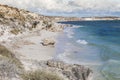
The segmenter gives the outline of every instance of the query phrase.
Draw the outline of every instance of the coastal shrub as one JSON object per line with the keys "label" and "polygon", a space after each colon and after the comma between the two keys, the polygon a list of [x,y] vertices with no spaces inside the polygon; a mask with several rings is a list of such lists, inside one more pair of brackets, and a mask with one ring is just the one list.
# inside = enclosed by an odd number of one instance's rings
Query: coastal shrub
{"label": "coastal shrub", "polygon": [[17,29],[12,29],[10,32],[13,34],[18,35],[16,34],[20,33],[21,30]]}
{"label": "coastal shrub", "polygon": [[47,30],[48,29],[52,27],[52,24],[48,24],[47,26]]}
{"label": "coastal shrub", "polygon": [[0,18],[4,18],[4,13],[2,12],[0,12]]}
{"label": "coastal shrub", "polygon": [[31,31],[34,29],[31,27],[27,28]]}
{"label": "coastal shrub", "polygon": [[43,23],[44,24],[46,24],[47,26],[48,23],[49,22],[44,20]]}
{"label": "coastal shrub", "polygon": [[36,28],[36,27],[39,22],[38,21],[34,21],[32,25],[32,28]]}
{"label": "coastal shrub", "polygon": [[26,72],[26,73],[22,75],[23,80],[64,80],[57,75],[52,73],[44,72],[46,71],[37,70],[36,71],[32,71]]}

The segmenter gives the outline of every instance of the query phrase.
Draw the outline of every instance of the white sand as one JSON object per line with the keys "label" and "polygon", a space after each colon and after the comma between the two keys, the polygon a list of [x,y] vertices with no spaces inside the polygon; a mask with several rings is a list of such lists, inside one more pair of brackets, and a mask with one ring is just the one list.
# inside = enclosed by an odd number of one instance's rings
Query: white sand
{"label": "white sand", "polygon": [[21,46],[22,47],[18,49],[17,52],[22,53],[20,54],[24,57],[22,58],[35,60],[41,61],[39,60],[45,60],[52,59],[55,53],[55,51],[54,47],[52,47],[42,46],[40,43],[41,38],[39,36],[36,36],[28,38],[25,40],[29,40],[31,42],[36,44],[25,45]]}
{"label": "white sand", "polygon": [[[19,53],[20,56],[18,57],[22,60],[24,59],[31,60],[35,60],[39,61],[44,60],[48,60],[53,58],[55,54],[55,48],[51,46],[43,46],[41,43],[42,39],[49,38],[54,38],[58,35],[57,34],[56,32],[51,32],[43,30],[44,31],[39,32],[41,33],[33,34],[31,35],[26,37],[26,35],[24,38],[24,36],[20,39],[18,39],[18,40],[14,42],[15,41],[12,41],[14,45],[12,46],[14,46],[13,49],[11,49],[15,51],[13,52]],[[16,46],[18,46],[18,48],[14,48]]]}
{"label": "white sand", "polygon": [[34,44],[24,45],[22,45],[21,48],[18,49],[17,52],[21,53],[22,56],[26,58],[25,59],[37,60],[38,61],[44,60],[48,60],[53,58],[55,54],[55,48],[54,47],[46,46],[42,46],[41,41],[42,39],[51,37],[51,38],[56,36],[58,34],[54,32],[45,31],[41,31],[40,35],[41,33],[41,36],[35,35],[32,36],[27,38],[24,38],[24,40],[29,41],[31,41],[29,42]]}
{"label": "white sand", "polygon": [[[35,65],[33,65],[32,61],[41,61],[53,59],[53,58],[55,55],[55,48],[52,46],[43,46],[41,43],[42,40],[48,38],[54,38],[55,40],[55,36],[56,37],[58,33],[56,32],[52,32],[44,30],[40,31],[35,31],[31,33],[26,33],[21,36],[13,38],[9,38],[9,40],[5,41],[6,42],[2,44],[4,45],[16,55],[20,60],[24,66],[26,70],[37,69]],[[3,43],[1,42],[0,42],[1,44]]]}

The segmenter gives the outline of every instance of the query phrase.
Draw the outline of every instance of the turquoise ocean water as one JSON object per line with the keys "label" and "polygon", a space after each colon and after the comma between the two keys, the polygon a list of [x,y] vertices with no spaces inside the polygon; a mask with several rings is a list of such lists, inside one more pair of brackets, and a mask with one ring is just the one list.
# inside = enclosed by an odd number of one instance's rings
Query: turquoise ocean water
{"label": "turquoise ocean water", "polygon": [[66,24],[70,24],[74,27],[65,28],[64,32],[59,35],[58,40],[56,47],[56,52],[58,53],[57,58],[67,62],[70,63],[75,63],[84,65],[90,67],[93,71],[94,72],[93,76],[93,80],[120,80],[120,21],[114,20],[116,21],[78,21],[62,22],[60,23]]}

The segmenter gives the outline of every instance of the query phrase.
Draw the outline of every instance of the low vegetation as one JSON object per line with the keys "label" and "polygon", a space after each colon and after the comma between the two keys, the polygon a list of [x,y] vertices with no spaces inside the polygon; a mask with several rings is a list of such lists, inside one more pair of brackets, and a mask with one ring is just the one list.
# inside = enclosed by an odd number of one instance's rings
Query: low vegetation
{"label": "low vegetation", "polygon": [[11,33],[16,35],[20,33],[21,30],[17,29],[13,29],[10,31]]}
{"label": "low vegetation", "polygon": [[50,73],[44,71],[39,70],[35,71],[31,71],[27,72],[22,75],[23,80],[64,80],[57,75],[52,73]]}
{"label": "low vegetation", "polygon": [[4,46],[0,45],[0,56],[6,57],[7,58],[11,60],[12,60],[12,62],[16,64],[18,67],[22,67],[22,64],[21,63],[16,57],[13,53],[6,48]]}
{"label": "low vegetation", "polygon": [[4,18],[4,15],[1,11],[0,14],[0,18]]}
{"label": "low vegetation", "polygon": [[20,61],[19,62],[19,58],[18,60],[15,55],[10,51],[6,48],[4,46],[0,45],[0,80],[12,80],[12,78],[19,78],[23,80],[64,80],[61,78],[56,74],[45,71],[38,70],[34,71],[24,71],[24,70]]}
{"label": "low vegetation", "polygon": [[19,75],[20,75],[23,69],[21,62],[18,60],[14,54],[11,53],[13,52],[11,52],[6,48],[4,46],[0,45],[0,80],[7,80],[7,78],[10,79],[14,77],[15,78]]}

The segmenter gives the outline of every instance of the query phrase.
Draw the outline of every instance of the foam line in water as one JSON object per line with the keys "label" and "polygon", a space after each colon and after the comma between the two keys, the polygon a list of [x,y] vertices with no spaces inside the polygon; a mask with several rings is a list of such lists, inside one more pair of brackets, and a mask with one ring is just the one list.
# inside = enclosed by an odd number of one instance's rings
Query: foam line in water
{"label": "foam line in water", "polygon": [[73,25],[72,28],[79,28],[84,26],[79,26],[81,25],[77,26],[79,25]]}
{"label": "foam line in water", "polygon": [[97,61],[94,62],[90,61],[89,60],[85,61],[84,60],[80,61],[77,59],[75,59],[71,58],[72,54],[73,54],[75,53],[70,53],[69,49],[68,51],[67,49],[66,51],[57,55],[57,59],[61,60],[68,63],[72,63],[73,64],[74,63],[75,64],[88,65],[99,65],[103,64]]}
{"label": "foam line in water", "polygon": [[68,39],[69,38],[73,38],[73,37],[71,34],[67,34]]}
{"label": "foam line in water", "polygon": [[87,43],[88,45],[88,42],[84,40],[80,40],[80,39],[76,41],[77,43],[86,45]]}
{"label": "foam line in water", "polygon": [[93,65],[101,65],[101,63],[97,62],[92,63],[94,62],[89,62],[79,61],[71,59],[68,57],[66,56],[70,54],[63,53],[61,55],[60,53],[57,57],[57,59],[58,59],[65,62],[69,63],[74,64],[87,65],[85,66],[90,65],[90,66]]}
{"label": "foam line in water", "polygon": [[71,28],[68,28],[63,31],[66,33],[66,34],[68,38],[73,38],[74,33]]}

